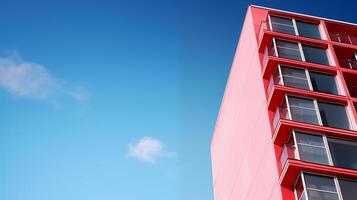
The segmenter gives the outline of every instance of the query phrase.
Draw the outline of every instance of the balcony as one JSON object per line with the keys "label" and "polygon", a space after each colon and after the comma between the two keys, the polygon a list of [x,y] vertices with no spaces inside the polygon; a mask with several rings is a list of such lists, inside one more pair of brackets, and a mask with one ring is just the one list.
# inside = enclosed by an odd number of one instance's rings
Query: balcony
{"label": "balcony", "polygon": [[278,63],[289,65],[293,65],[298,67],[302,67],[312,69],[318,71],[329,73],[336,73],[336,69],[335,66],[331,66],[327,57],[326,50],[327,46],[323,45],[319,47],[313,47],[304,43],[304,44],[277,39],[273,38],[270,43],[266,46],[264,51],[262,55],[262,73],[264,79],[269,79],[271,74],[273,73]]}
{"label": "balcony", "polygon": [[277,110],[276,109],[272,122],[274,131],[278,126],[279,122],[282,119],[289,120],[289,116],[288,111],[286,107],[280,106],[282,107],[278,107]]}
{"label": "balcony", "polygon": [[319,36],[312,37],[308,37],[308,35],[298,35],[294,32],[289,31],[281,27],[285,27],[280,25],[279,26],[275,25],[272,29],[268,21],[262,21],[259,28],[258,37],[257,35],[258,43],[258,51],[263,53],[266,47],[272,40],[272,38],[279,38],[289,40],[301,41],[307,44],[321,46],[327,46],[327,41],[320,38],[319,33],[316,34]]}
{"label": "balcony", "polygon": [[357,151],[357,141],[352,141],[327,137],[326,135],[320,134],[316,134],[300,131],[293,131],[288,143],[287,143],[282,146],[278,162],[279,163],[280,175],[284,175],[288,172],[295,174],[295,173],[299,173],[299,170],[304,171],[328,173],[328,174],[333,175],[352,176],[356,178],[356,173],[350,173],[353,171],[357,171],[357,159],[355,155]]}
{"label": "balcony", "polygon": [[343,73],[347,88],[348,88],[349,93],[351,97],[356,98],[357,98],[357,74],[345,73]]}
{"label": "balcony", "polygon": [[263,38],[264,32],[269,31],[272,29],[269,27],[269,23],[266,21],[262,21],[260,25],[258,39],[258,40],[260,44]]}
{"label": "balcony", "polygon": [[357,45],[357,27],[353,25],[330,22],[326,21],[326,27],[328,31],[331,41],[335,42],[335,44],[339,46],[343,46],[356,48],[350,45]]}
{"label": "balcony", "polygon": [[357,70],[357,61],[353,59],[349,58],[343,58],[339,57],[338,60],[340,67],[348,69]]}
{"label": "balcony", "polygon": [[296,150],[295,145],[289,144],[284,144],[284,145],[281,152],[278,160],[279,160],[278,166],[279,172],[279,174],[281,174],[283,169],[284,169],[285,164],[287,163],[288,159],[296,159]]}
{"label": "balcony", "polygon": [[259,51],[262,52],[264,48],[269,42],[270,38],[276,36],[281,38],[290,39],[297,40],[295,39],[304,40],[310,42],[317,42],[322,39],[319,29],[319,21],[306,21],[284,16],[270,15],[266,21],[262,21],[260,27],[258,36],[259,46]]}
{"label": "balcony", "polygon": [[[270,79],[267,90],[268,97],[267,102],[267,106],[268,110],[274,111],[277,109],[285,109],[286,105],[285,105],[285,98],[286,94],[297,96],[303,96],[309,98],[313,98],[324,101],[328,101],[343,104],[347,104],[347,97],[340,95],[339,91],[337,91],[336,86],[329,86],[325,81],[325,79],[319,82],[318,83],[318,79],[314,79],[314,84],[299,82],[295,81],[294,83],[288,82],[292,80],[286,80],[284,84],[280,75],[273,74]],[[325,88],[319,88],[320,83]],[[305,83],[307,88],[302,88]],[[310,75],[314,75],[311,72]],[[285,116],[284,114],[280,116]]]}
{"label": "balcony", "polygon": [[[302,200],[310,199],[315,200],[319,199],[320,200],[324,199],[325,200],[355,200],[356,196],[357,180],[346,180],[344,177],[328,176],[321,174],[315,174],[307,172],[302,172],[298,180],[296,180],[295,188],[294,188],[297,199]],[[295,199],[293,196],[288,199]]]}
{"label": "balcony", "polygon": [[331,33],[329,34],[332,41],[342,43],[353,45],[357,45],[357,36],[355,35],[351,35],[343,33]]}
{"label": "balcony", "polygon": [[330,137],[324,134],[318,134],[297,130],[293,130],[290,135],[289,141],[279,148],[277,148],[278,153],[280,153],[278,159],[278,168],[282,183],[291,186],[291,179],[296,180],[296,179],[302,171],[306,171],[318,173],[325,173],[332,176],[340,176],[347,177],[349,176],[355,178],[357,177],[357,158],[355,157],[357,150],[357,140],[353,141],[347,140],[340,138],[339,139]]}
{"label": "balcony", "polygon": [[281,185],[289,188],[294,187],[295,182],[300,175],[300,173],[306,171],[311,173],[324,174],[330,176],[336,176],[345,178],[350,179],[356,179],[357,177],[357,170],[354,170],[337,167],[325,165],[322,165],[314,163],[306,162],[299,160],[291,159],[287,159],[287,160],[280,176],[279,180]]}
{"label": "balcony", "polygon": [[353,141],[347,140],[340,138],[332,138],[322,134],[316,134],[305,131],[297,130],[293,130],[289,141],[283,145],[279,158],[279,162],[282,170],[285,165],[288,158],[289,159],[295,159],[318,164],[338,167],[350,169],[357,170],[357,159],[355,156],[357,152],[357,141]]}
{"label": "balcony", "polygon": [[356,131],[350,130],[341,129],[329,127],[325,127],[318,125],[294,121],[287,118],[281,117],[279,120],[279,117],[276,123],[274,132],[272,137],[273,139],[274,144],[279,145],[283,145],[286,143],[290,136],[292,131],[295,130],[302,130],[310,132],[325,134],[325,135],[333,137],[342,137],[347,139],[356,140],[357,140],[357,135]]}
{"label": "balcony", "polygon": [[[283,94],[278,107],[271,113],[271,122],[273,135],[272,136],[274,144],[281,145],[287,142],[289,136],[293,130],[305,130],[317,133],[323,133],[330,136],[339,136],[352,139],[357,141],[357,136],[356,131],[353,130],[350,123],[352,123],[348,117],[347,106],[347,97],[333,95],[337,98],[334,100],[322,100],[318,94],[314,99],[304,98],[291,96]],[[341,104],[332,104],[338,102]],[[332,103],[325,103],[327,102],[334,102]]]}
{"label": "balcony", "polygon": [[356,50],[352,48],[336,46],[334,46],[334,50],[338,60],[339,66],[345,71],[350,71],[357,70],[357,57]]}
{"label": "balcony", "polygon": [[287,65],[279,64],[274,74],[272,74],[270,78],[269,83],[267,90],[269,95],[271,95],[275,85],[282,85],[290,87],[304,90],[308,91],[312,91],[324,93],[337,95],[341,95],[341,90],[340,92],[338,88],[335,79],[335,74],[333,73],[330,74],[326,73],[322,73],[314,71],[309,70],[305,68],[297,67],[291,65]]}
{"label": "balcony", "polygon": [[267,66],[269,58],[270,57],[276,57],[277,55],[273,42],[271,42],[266,48],[263,55],[262,62],[262,66],[264,66],[262,67]]}

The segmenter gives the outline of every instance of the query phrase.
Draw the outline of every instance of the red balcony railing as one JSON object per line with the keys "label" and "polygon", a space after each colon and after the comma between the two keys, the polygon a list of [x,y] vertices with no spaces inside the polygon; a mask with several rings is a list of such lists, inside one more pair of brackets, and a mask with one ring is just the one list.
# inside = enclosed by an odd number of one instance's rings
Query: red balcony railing
{"label": "red balcony railing", "polygon": [[280,174],[285,165],[288,159],[295,159],[295,149],[296,151],[295,145],[287,144],[286,143],[283,147],[282,151],[279,157],[280,167],[279,166],[280,170]]}
{"label": "red balcony railing", "polygon": [[262,60],[263,68],[265,68],[268,61],[269,56],[276,56],[275,47],[274,49],[274,45],[271,41],[271,43],[269,43],[269,46],[268,44],[264,52]]}
{"label": "red balcony railing", "polygon": [[277,108],[274,116],[272,121],[274,130],[275,130],[277,126],[280,119],[289,119],[289,115],[285,102],[283,105]]}
{"label": "red balcony railing", "polygon": [[357,61],[355,60],[344,58],[338,58],[339,63],[341,67],[349,69],[357,70]]}
{"label": "red balcony railing", "polygon": [[330,33],[330,37],[332,41],[343,43],[355,45],[357,45],[357,36],[353,35],[346,34],[342,33]]}
{"label": "red balcony railing", "polygon": [[264,34],[264,30],[271,30],[271,29],[268,22],[266,21],[262,21],[260,25],[258,38],[260,43],[262,39]]}
{"label": "red balcony railing", "polygon": [[275,73],[271,75],[269,82],[269,84],[267,90],[269,97],[271,93],[274,85],[282,85],[282,79],[279,73],[278,72],[277,70]]}

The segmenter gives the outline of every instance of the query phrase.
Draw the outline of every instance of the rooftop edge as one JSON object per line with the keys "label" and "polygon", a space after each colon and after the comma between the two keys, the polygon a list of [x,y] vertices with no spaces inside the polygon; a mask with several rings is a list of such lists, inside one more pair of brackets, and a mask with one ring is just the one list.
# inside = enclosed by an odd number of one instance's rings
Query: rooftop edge
{"label": "rooftop edge", "polygon": [[349,22],[338,20],[326,18],[321,17],[317,16],[309,15],[295,12],[282,10],[273,8],[266,7],[262,6],[254,5],[249,5],[252,7],[264,9],[269,10],[281,12],[285,13],[290,14],[298,15],[307,17],[316,18],[327,21],[339,23],[346,24],[354,26],[357,26],[357,24],[355,23]]}

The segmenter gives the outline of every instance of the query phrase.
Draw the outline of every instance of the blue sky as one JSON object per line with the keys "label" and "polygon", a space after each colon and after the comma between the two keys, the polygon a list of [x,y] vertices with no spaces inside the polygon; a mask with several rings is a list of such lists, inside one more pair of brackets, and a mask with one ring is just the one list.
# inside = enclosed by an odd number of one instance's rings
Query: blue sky
{"label": "blue sky", "polygon": [[339,1],[332,2],[318,1],[210,1],[113,1],[53,1],[43,0],[25,1],[14,0],[0,2],[0,100],[1,104],[0,129],[0,200],[87,200],[110,199],[136,200],[140,199],[157,200],[199,200],[212,199],[212,189],[209,144],[217,114],[247,6],[255,4],[354,22],[357,22],[354,9],[357,4],[350,2],[347,6]]}

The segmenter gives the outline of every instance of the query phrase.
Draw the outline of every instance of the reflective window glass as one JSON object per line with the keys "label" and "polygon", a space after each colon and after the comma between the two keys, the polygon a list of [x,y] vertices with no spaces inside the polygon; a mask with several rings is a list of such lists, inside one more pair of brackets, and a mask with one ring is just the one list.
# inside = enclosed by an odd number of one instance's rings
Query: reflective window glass
{"label": "reflective window glass", "polygon": [[319,123],[314,105],[313,100],[309,99],[305,99],[296,97],[288,97],[290,110],[291,114],[292,120],[297,121],[315,124],[317,124]]}
{"label": "reflective window glass", "polygon": [[357,187],[357,182],[353,181],[346,180],[342,179],[339,179],[339,184],[341,191],[343,199],[344,200],[355,200],[357,199],[356,195]]}
{"label": "reflective window glass", "polygon": [[339,200],[338,194],[336,193],[322,192],[324,191],[310,190],[308,188],[307,192],[309,200],[311,199],[312,200]]}
{"label": "reflective window glass", "polygon": [[322,102],[318,102],[318,105],[323,125],[336,128],[348,129],[350,128],[349,123],[349,122],[345,107],[341,105],[334,104]]}
{"label": "reflective window glass", "polygon": [[308,109],[315,109],[315,107],[312,99],[308,99],[297,97],[289,96],[288,101],[289,99],[289,104],[292,106],[296,107],[300,107]]}
{"label": "reflective window glass", "polygon": [[308,62],[320,64],[327,65],[329,65],[329,63],[327,55],[325,49],[317,47],[315,47],[307,45],[303,45],[303,50],[305,58],[306,61]]}
{"label": "reflective window glass", "polygon": [[329,138],[328,137],[329,150],[330,148],[331,155],[334,165],[335,166],[357,170],[357,142],[348,141]]}
{"label": "reflective window glass", "polygon": [[297,60],[302,60],[300,53],[300,51],[297,43],[285,41],[280,40],[276,40],[276,44],[278,52],[279,57],[292,59]]}
{"label": "reflective window glass", "polygon": [[296,137],[297,143],[305,144],[310,145],[322,147],[324,147],[324,143],[322,137],[323,136],[317,135],[307,134],[305,133],[296,131]]}
{"label": "reflective window glass", "polygon": [[293,68],[282,66],[281,69],[282,74],[284,83],[284,85],[291,87],[294,87],[308,90],[309,89],[308,80],[307,80],[305,71],[306,70]]}
{"label": "reflective window glass", "polygon": [[310,23],[296,20],[296,23],[299,34],[299,36],[308,37],[308,38],[321,39],[319,31],[318,26],[317,24]]}
{"label": "reflective window glass", "polygon": [[306,188],[308,196],[309,199],[314,200],[339,200],[335,183],[333,178],[306,174],[304,176],[305,178]]}
{"label": "reflective window glass", "polygon": [[294,35],[295,34],[295,30],[293,24],[292,19],[285,18],[273,16],[270,16],[271,22],[272,27],[273,31],[279,32],[286,33]]}
{"label": "reflective window glass", "polygon": [[334,94],[338,94],[337,86],[333,75],[329,75],[321,73],[314,72],[310,72],[311,84],[312,82],[313,90],[315,91],[329,93]]}
{"label": "reflective window glass", "polygon": [[323,164],[329,164],[325,146],[323,141],[323,137],[318,135],[314,135],[302,133],[297,131],[295,135],[296,137],[299,154],[301,160],[306,161]]}

